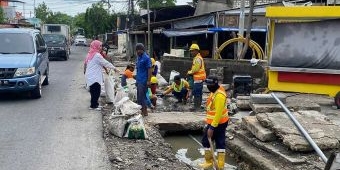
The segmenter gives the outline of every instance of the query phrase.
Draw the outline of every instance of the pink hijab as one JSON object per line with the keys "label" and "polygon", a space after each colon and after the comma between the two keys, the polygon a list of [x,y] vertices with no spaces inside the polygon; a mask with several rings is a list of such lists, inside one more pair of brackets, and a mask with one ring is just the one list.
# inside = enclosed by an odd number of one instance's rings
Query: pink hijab
{"label": "pink hijab", "polygon": [[102,48],[101,46],[102,44],[103,43],[97,40],[94,40],[90,45],[90,49],[85,60],[85,64],[87,64],[89,60],[91,60],[94,56],[96,53],[100,53],[100,52]]}

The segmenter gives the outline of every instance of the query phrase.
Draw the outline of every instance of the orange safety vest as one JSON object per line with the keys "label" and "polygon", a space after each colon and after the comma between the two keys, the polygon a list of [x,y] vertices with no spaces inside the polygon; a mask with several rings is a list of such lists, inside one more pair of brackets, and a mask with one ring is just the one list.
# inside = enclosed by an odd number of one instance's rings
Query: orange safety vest
{"label": "orange safety vest", "polygon": [[[204,81],[206,79],[206,75],[204,61],[200,54],[201,53],[198,53],[193,60],[194,61],[198,58],[200,61],[201,59],[201,65],[199,71],[194,73],[193,75],[194,81],[200,80]],[[194,63],[193,61],[193,65],[194,67]]]}
{"label": "orange safety vest", "polygon": [[[207,124],[211,124],[214,118],[216,112],[213,103],[216,96],[219,93],[227,97],[227,95],[224,88],[221,85],[220,88],[214,93],[210,93],[210,94],[207,100],[206,105],[206,122]],[[222,124],[228,121],[229,119],[228,115],[228,111],[226,107],[225,107],[223,111],[221,119],[219,120],[219,124]]]}

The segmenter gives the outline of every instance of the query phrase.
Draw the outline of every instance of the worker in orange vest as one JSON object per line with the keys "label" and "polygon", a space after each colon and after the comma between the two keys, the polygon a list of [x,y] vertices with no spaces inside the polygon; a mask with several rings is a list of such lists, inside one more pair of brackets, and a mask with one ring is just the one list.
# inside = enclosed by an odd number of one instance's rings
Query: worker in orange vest
{"label": "worker in orange vest", "polygon": [[199,52],[200,49],[198,45],[196,44],[192,44],[189,49],[191,54],[193,58],[193,62],[192,65],[191,70],[189,70],[187,74],[190,75],[192,75],[194,80],[194,86],[192,92],[193,97],[194,95],[194,107],[190,109],[192,110],[190,111],[196,111],[201,108],[202,101],[203,87],[203,82],[206,78],[205,66],[204,61],[200,53]]}
{"label": "worker in orange vest", "polygon": [[216,148],[217,154],[217,163],[218,169],[224,169],[225,159],[225,148],[226,150],[225,141],[226,136],[225,134],[229,119],[228,115],[228,111],[226,107],[227,99],[227,95],[225,89],[219,85],[217,77],[210,76],[205,80],[207,87],[210,92],[210,94],[207,100],[206,107],[206,127],[204,128],[204,132],[202,140],[202,144],[205,150],[205,162],[199,165],[205,169],[211,168],[213,165],[213,154],[210,149],[210,147],[209,138],[215,141]]}

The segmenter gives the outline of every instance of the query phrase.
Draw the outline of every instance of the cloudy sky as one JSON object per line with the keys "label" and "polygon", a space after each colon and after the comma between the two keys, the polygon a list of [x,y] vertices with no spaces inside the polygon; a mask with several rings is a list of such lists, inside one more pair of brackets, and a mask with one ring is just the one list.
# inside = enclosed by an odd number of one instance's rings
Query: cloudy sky
{"label": "cloudy sky", "polygon": [[[102,0],[35,0],[35,4],[37,7],[39,3],[45,2],[49,8],[50,9],[54,12],[58,12],[59,11],[67,14],[73,16],[79,13],[84,12],[85,12],[88,7],[93,3],[95,3],[100,1]],[[21,3],[17,3],[11,4],[15,6],[16,6],[17,10],[24,13],[25,17],[30,17],[30,14],[33,18],[34,0],[20,0],[24,2],[25,2],[23,6]],[[117,12],[126,11],[127,11],[127,0],[110,0],[111,4],[111,10],[113,10]],[[177,5],[183,5],[187,3],[185,2],[190,2],[193,0],[177,0]]]}

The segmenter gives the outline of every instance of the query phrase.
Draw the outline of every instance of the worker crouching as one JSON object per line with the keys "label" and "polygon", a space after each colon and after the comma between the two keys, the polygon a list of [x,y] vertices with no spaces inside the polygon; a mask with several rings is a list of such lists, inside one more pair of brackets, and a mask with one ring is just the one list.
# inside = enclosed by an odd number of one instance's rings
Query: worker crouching
{"label": "worker crouching", "polygon": [[156,93],[158,85],[158,79],[154,76],[152,76],[150,82],[150,87],[148,88],[147,97],[147,104],[149,108],[154,109],[156,108],[157,98]]}
{"label": "worker crouching", "polygon": [[163,97],[171,92],[175,97],[178,100],[177,103],[182,103],[186,104],[190,93],[189,83],[186,80],[182,79],[181,79],[180,75],[176,75],[174,78],[174,83],[173,81],[172,85],[160,96]]}
{"label": "worker crouching", "polygon": [[217,153],[217,165],[219,169],[224,169],[225,159],[225,140],[226,136],[225,134],[229,119],[228,115],[228,111],[226,107],[227,97],[226,91],[223,87],[219,85],[217,77],[209,76],[205,81],[210,92],[210,94],[207,100],[206,107],[206,125],[203,136],[202,140],[202,144],[204,148],[205,152],[205,162],[199,165],[205,169],[213,167],[213,154],[210,148],[211,146],[208,139],[215,141],[216,149]]}

